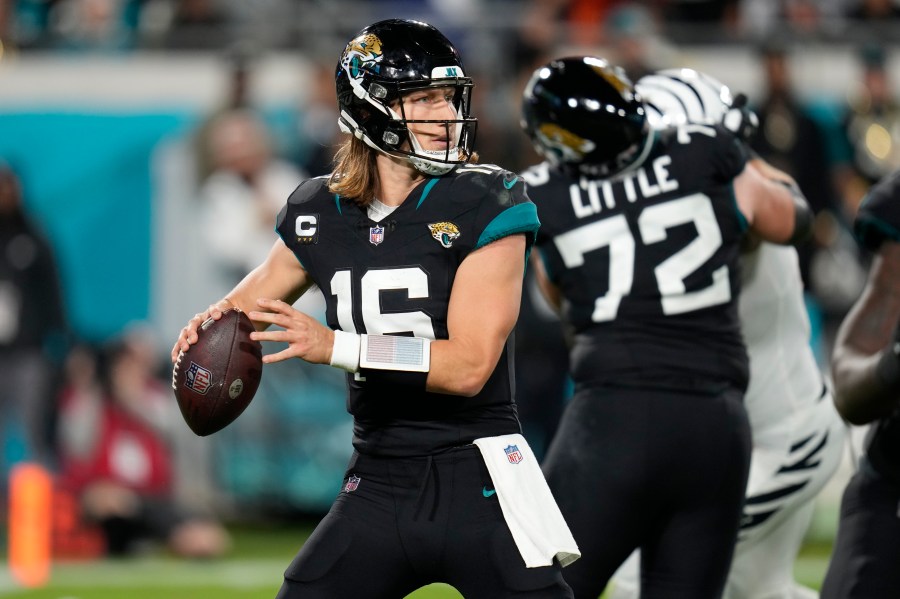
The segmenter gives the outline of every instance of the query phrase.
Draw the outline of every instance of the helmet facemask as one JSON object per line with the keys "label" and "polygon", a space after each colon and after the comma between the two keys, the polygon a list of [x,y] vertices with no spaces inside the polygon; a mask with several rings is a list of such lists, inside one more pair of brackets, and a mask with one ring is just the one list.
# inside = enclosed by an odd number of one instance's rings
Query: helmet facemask
{"label": "helmet facemask", "polygon": [[[472,157],[477,120],[470,115],[472,79],[462,76],[462,66],[454,65],[432,67],[430,72],[419,73],[419,77],[407,79],[396,69],[384,64],[375,53],[367,53],[365,61],[359,62],[357,53],[347,51],[344,55],[338,67],[344,73],[338,77],[349,84],[343,99],[339,97],[341,108],[339,126],[343,132],[353,134],[372,148],[388,155],[406,159],[419,171],[428,175],[444,175],[458,165],[467,162]],[[453,90],[452,105],[456,118],[448,120],[415,120],[407,118],[402,99],[408,94],[422,89],[449,88]],[[410,125],[436,123],[444,126],[450,142],[445,150],[426,150],[410,129]]]}
{"label": "helmet facemask", "polygon": [[[473,83],[467,78],[453,78],[451,79],[437,79],[430,82],[413,82],[405,84],[396,84],[396,100],[387,108],[392,117],[392,122],[388,125],[382,140],[391,149],[388,154],[405,156],[416,169],[428,175],[442,175],[452,170],[456,165],[467,162],[471,158],[476,124],[476,120],[468,117]],[[408,94],[425,89],[441,89],[448,88],[453,89],[453,97],[451,103],[455,119],[445,120],[411,119],[407,117],[402,98]],[[424,149],[410,126],[418,124],[438,124],[443,127],[449,142],[444,150],[428,150]]]}

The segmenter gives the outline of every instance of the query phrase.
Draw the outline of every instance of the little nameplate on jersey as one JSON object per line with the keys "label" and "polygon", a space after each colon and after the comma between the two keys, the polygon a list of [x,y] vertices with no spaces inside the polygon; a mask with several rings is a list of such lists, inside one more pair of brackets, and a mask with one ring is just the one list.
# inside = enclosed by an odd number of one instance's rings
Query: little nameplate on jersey
{"label": "little nameplate on jersey", "polygon": [[220,430],[235,420],[247,407],[255,394],[261,379],[262,369],[261,344],[248,336],[255,329],[249,318],[240,310],[227,310],[219,321],[210,319],[203,323],[198,332],[198,341],[185,352],[181,352],[173,370],[173,390],[183,417],[193,432],[200,436],[205,436]]}
{"label": "little nameplate on jersey", "polygon": [[[678,190],[680,184],[672,176],[668,169],[672,161],[670,156],[664,155],[657,158],[648,166],[612,179],[602,180],[590,180],[583,177],[579,183],[570,185],[570,196],[573,209],[577,217],[584,218],[600,212],[605,209],[612,209],[616,207],[616,197],[621,197],[623,192],[626,201],[633,203],[641,199],[647,199]],[[622,190],[616,194],[616,188]]]}

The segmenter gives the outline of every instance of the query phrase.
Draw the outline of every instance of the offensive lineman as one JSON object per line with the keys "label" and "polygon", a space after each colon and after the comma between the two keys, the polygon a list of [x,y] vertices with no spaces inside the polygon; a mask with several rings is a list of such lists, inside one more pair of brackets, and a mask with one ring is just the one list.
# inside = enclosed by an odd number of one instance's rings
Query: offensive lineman
{"label": "offensive lineman", "polygon": [[[347,45],[338,64],[336,78],[341,130],[352,135],[338,151],[333,174],[301,183],[277,218],[280,237],[267,259],[220,301],[192,319],[179,335],[172,357],[196,342],[199,323],[233,306],[246,311],[257,326],[253,339],[288,343],[286,350],[263,357],[269,363],[295,357],[348,370],[348,408],[354,419],[354,453],[335,503],[286,571],[278,598],[402,597],[436,580],[454,585],[466,598],[571,598],[560,567],[578,557],[577,550],[521,433],[512,396],[512,368],[508,337],[518,314],[525,261],[539,223],[518,177],[496,166],[469,164],[476,120],[468,115],[472,80],[465,75],[457,50],[435,27],[416,21],[388,20],[366,27]],[[328,328],[290,305],[314,283],[324,292]],[[525,528],[530,546],[520,543]]]}
{"label": "offensive lineman", "polygon": [[[750,381],[744,400],[751,426],[753,445],[749,480],[738,540],[724,596],[728,599],[797,599],[817,597],[816,592],[795,582],[793,574],[794,563],[815,508],[814,500],[834,473],[840,461],[846,430],[835,408],[809,343],[810,325],[804,302],[797,252],[793,247],[764,242],[746,243],[741,257],[742,271],[739,314],[750,363]],[[753,127],[746,122],[756,116],[742,109],[740,100],[733,101],[728,88],[708,75],[689,69],[671,69],[642,77],[635,85],[649,109],[649,115],[659,128],[674,123],[721,123],[747,140]],[[638,565],[636,553],[615,575],[610,599],[636,599],[638,595]],[[747,164],[767,177],[793,182],[786,173],[777,171],[756,157]]]}
{"label": "offensive lineman", "polygon": [[835,403],[842,416],[855,425],[872,423],[865,440],[865,451],[842,496],[838,532],[821,593],[822,599],[859,599],[896,597],[900,587],[900,428],[900,172],[895,172],[874,186],[863,201],[855,218],[854,231],[861,245],[876,254],[870,269],[867,285],[839,328],[831,361],[835,390]]}
{"label": "offensive lineman", "polygon": [[545,474],[584,556],[564,573],[577,598],[596,599],[620,564],[639,546],[642,551],[642,598],[720,598],[733,552],[750,462],[750,428],[742,400],[749,368],[737,316],[740,245],[747,230],[765,240],[783,244],[806,236],[811,219],[805,201],[796,192],[747,169],[743,146],[731,132],[719,126],[686,124],[661,131],[650,129],[643,103],[622,71],[597,58],[575,57],[556,60],[536,70],[523,93],[523,126],[546,161],[525,174],[542,222],[537,244],[548,293],[576,334],[570,360],[576,389],[544,464]]}

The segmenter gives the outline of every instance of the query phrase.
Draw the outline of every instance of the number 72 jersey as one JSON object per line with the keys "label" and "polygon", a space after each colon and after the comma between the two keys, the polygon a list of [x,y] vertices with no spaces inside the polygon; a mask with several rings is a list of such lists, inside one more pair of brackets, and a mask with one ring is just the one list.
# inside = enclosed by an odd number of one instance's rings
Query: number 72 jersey
{"label": "number 72 jersey", "polygon": [[549,278],[562,291],[564,318],[576,334],[572,355],[572,373],[576,383],[595,384],[677,379],[721,380],[745,388],[747,380],[747,358],[740,332],[736,304],[739,282],[739,250],[746,223],[737,207],[732,184],[747,162],[742,145],[724,128],[702,125],[687,125],[657,132],[652,149],[639,168],[605,180],[572,177],[543,163],[524,172],[530,198],[537,206],[541,224],[537,245]]}

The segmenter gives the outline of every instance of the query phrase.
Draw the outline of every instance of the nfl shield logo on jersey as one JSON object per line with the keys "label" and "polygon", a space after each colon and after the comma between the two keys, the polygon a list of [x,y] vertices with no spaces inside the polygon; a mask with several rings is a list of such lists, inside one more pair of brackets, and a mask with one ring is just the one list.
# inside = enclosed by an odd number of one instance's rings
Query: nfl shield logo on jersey
{"label": "nfl shield logo on jersey", "polygon": [[523,461],[524,457],[516,445],[509,445],[503,450],[506,452],[508,460],[511,464],[517,464]]}
{"label": "nfl shield logo on jersey", "polygon": [[361,480],[358,476],[354,475],[350,475],[348,478],[343,490],[348,493],[356,490]]}
{"label": "nfl shield logo on jersey", "polygon": [[370,228],[370,236],[369,241],[374,245],[378,245],[383,242],[385,229],[383,226],[375,226]]}

